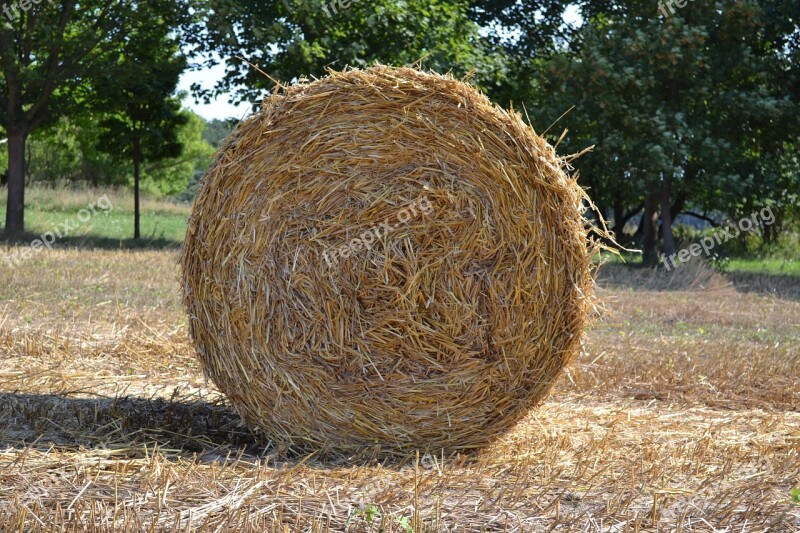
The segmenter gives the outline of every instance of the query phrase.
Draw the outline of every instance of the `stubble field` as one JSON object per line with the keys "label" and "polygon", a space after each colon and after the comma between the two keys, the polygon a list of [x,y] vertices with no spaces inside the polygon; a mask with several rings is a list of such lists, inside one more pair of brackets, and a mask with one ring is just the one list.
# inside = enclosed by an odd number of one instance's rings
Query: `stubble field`
{"label": "stubble field", "polygon": [[663,282],[647,273],[610,265],[600,277],[607,309],[587,334],[584,353],[559,383],[553,395],[511,433],[477,456],[420,456],[377,462],[375,449],[350,458],[295,457],[241,427],[237,415],[204,377],[188,340],[180,300],[176,251],[55,250],[37,254],[20,266],[0,273],[0,531],[547,531],[800,531],[800,474],[800,279],[744,275],[730,283],[715,274],[687,271],[682,282]]}

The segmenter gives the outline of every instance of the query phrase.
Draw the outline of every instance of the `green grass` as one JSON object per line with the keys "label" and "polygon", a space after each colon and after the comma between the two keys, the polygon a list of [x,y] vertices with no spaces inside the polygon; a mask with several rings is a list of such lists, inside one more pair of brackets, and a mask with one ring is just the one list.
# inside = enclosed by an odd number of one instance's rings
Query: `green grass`
{"label": "green grass", "polygon": [[605,264],[616,264],[637,265],[641,263],[643,254],[635,252],[622,251],[618,254],[606,251],[601,251],[593,257],[594,262],[598,264],[601,260]]}
{"label": "green grass", "polygon": [[[800,258],[780,257],[759,258],[755,257],[740,257],[725,260],[722,264],[723,272],[732,274],[739,273],[770,275],[793,276],[800,277]],[[608,252],[603,252],[594,257],[595,264],[602,259],[605,264],[625,264],[631,266],[637,266],[641,264],[642,258],[641,254],[622,251],[619,256]]]}
{"label": "green grass", "polygon": [[764,259],[739,258],[732,259],[726,264],[725,272],[739,272],[765,274],[774,274],[796,276],[800,276],[800,260],[794,259],[768,258]]}
{"label": "green grass", "polygon": [[[73,228],[68,238],[60,239],[58,244],[68,245],[76,241],[102,247],[166,246],[179,244],[183,241],[190,205],[146,197],[142,199],[140,223],[142,238],[140,243],[133,242],[133,196],[130,190],[118,189],[97,189],[61,190],[31,187],[26,193],[26,208],[25,215],[26,231],[31,239],[45,233],[63,229],[63,224],[68,221]],[[97,206],[95,213],[84,223],[78,219],[79,212],[93,204],[109,207],[106,211]],[[0,215],[4,220],[6,208],[5,190],[0,199]],[[104,196],[108,197],[107,203],[97,201]]]}

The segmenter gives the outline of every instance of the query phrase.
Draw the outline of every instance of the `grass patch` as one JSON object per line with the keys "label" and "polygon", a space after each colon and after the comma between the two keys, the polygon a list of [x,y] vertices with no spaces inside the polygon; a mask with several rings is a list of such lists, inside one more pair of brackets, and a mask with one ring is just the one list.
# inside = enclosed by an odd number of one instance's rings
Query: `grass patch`
{"label": "grass patch", "polygon": [[[26,209],[25,214],[26,230],[31,240],[44,233],[58,229],[68,220],[73,227],[68,238],[58,240],[58,245],[72,245],[76,243],[101,247],[127,247],[179,245],[183,241],[191,208],[190,205],[149,197],[143,197],[140,204],[141,212],[140,222],[142,237],[140,242],[133,241],[134,207],[133,195],[131,191],[113,188],[62,190],[47,188],[30,187],[26,192]],[[87,222],[79,222],[78,213],[99,201],[102,196],[108,199],[102,204],[112,206],[107,211],[97,208]],[[6,209],[6,192],[4,188],[0,197],[0,215],[4,220]]]}
{"label": "grass patch", "polygon": [[795,259],[773,258],[738,258],[729,260],[725,268],[726,271],[735,272],[766,274],[772,274],[796,276],[800,276],[800,260]]}

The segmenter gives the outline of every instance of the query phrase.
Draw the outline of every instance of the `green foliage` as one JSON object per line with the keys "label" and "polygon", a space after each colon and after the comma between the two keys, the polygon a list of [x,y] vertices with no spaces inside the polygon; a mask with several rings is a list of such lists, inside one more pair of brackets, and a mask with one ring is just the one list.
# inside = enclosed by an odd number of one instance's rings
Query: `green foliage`
{"label": "green foliage", "polygon": [[790,490],[790,492],[791,498],[793,503],[800,503],[800,488],[794,488]]}
{"label": "green foliage", "polygon": [[60,116],[71,114],[85,102],[87,80],[104,75],[105,64],[103,60],[107,52],[120,44],[126,37],[125,29],[133,17],[130,1],[119,2],[113,9],[109,9],[111,3],[106,0],[89,0],[77,6],[74,0],[58,3],[35,3],[11,25],[4,21],[0,28],[0,61],[4,65],[0,72],[0,100],[8,104],[12,98],[20,98],[19,108],[29,111],[24,115],[15,114],[7,105],[0,106],[0,123],[7,130],[23,127],[30,132],[46,122],[54,123]]}
{"label": "green foliage", "polygon": [[101,134],[97,118],[85,114],[69,118],[63,117],[53,125],[39,129],[31,135],[28,141],[28,155],[27,178],[29,182],[57,185],[69,182],[86,182],[95,186],[102,185],[117,185],[126,183],[128,168],[123,165],[115,164],[110,156],[97,150],[96,145]]}
{"label": "green foliage", "polygon": [[142,189],[159,196],[168,195],[174,195],[185,191],[195,176],[204,172],[210,164],[215,149],[205,139],[206,123],[200,117],[188,110],[183,110],[180,114],[186,118],[186,123],[177,130],[177,141],[183,148],[182,153],[177,157],[164,159],[145,166],[142,178]]}
{"label": "green foliage", "polygon": [[[108,154],[98,149],[99,139],[103,133],[98,117],[85,114],[70,119],[62,118],[55,126],[38,130],[29,141],[29,181],[33,183],[43,183],[59,186],[65,183],[84,183],[94,186],[132,186],[132,164],[128,161],[115,160]],[[147,164],[142,168],[142,189],[153,196],[175,195],[184,191],[196,176],[203,174],[208,167],[214,150],[203,138],[205,124],[202,118],[185,109],[180,112],[187,122],[177,130],[177,139],[184,147],[181,155]]]}
{"label": "green foliage", "polygon": [[86,112],[70,119],[77,125],[75,132],[81,152],[81,164],[72,177],[64,175],[63,179],[71,181],[85,181],[95,186],[106,185],[127,185],[132,171],[128,162],[121,162],[108,153],[100,149],[101,139],[103,131],[100,125],[100,115]]}
{"label": "green foliage", "polygon": [[364,517],[368,524],[372,524],[375,520],[380,518],[380,514],[379,510],[375,504],[370,504],[364,511]]}
{"label": "green foliage", "polygon": [[740,218],[754,211],[769,207],[775,215],[776,223],[763,232],[764,244],[773,246],[784,235],[800,231],[800,138],[790,142],[784,143],[780,150],[762,155],[753,163],[754,171],[743,178],[740,187],[741,194],[728,202],[728,211],[735,213]]}
{"label": "green foliage", "polygon": [[409,518],[406,516],[402,516],[397,519],[397,524],[401,531],[408,533],[413,533],[414,529]]}
{"label": "green foliage", "polygon": [[214,119],[209,122],[207,122],[203,131],[203,139],[210,145],[215,148],[219,148],[224,140],[231,134],[239,121],[233,120],[224,120]]}
{"label": "green foliage", "polygon": [[[103,132],[99,140],[99,148],[117,160],[140,159],[144,161],[156,161],[180,156],[183,147],[177,138],[177,129],[189,119],[180,113],[180,100],[173,97],[180,75],[186,67],[186,61],[179,51],[180,43],[163,22],[158,14],[150,13],[152,20],[147,20],[147,15],[142,15],[141,23],[131,31],[125,44],[116,54],[116,58],[107,64],[108,71],[106,76],[93,80],[94,97],[93,108],[103,114],[100,125]],[[137,11],[150,12],[150,6],[136,6]]]}
{"label": "green foliage", "polygon": [[791,60],[798,44],[790,39],[795,27],[780,22],[788,13],[767,2],[726,3],[692,2],[667,19],[657,16],[654,4],[648,1],[621,2],[587,1],[579,3],[586,24],[576,30],[565,47],[541,63],[542,77],[528,86],[534,123],[546,127],[574,106],[551,132],[553,140],[565,128],[569,130],[560,148],[562,152],[573,153],[595,144],[595,150],[575,163],[601,212],[621,222],[640,211],[647,195],[667,194],[672,216],[690,208],[702,211],[719,210],[732,217],[775,202],[788,205],[785,192],[798,182],[775,170],[779,162],[786,163],[788,132],[797,131],[800,120],[797,64]]}
{"label": "green foliage", "polygon": [[66,176],[73,176],[80,168],[80,147],[76,132],[77,126],[63,116],[57,123],[48,128],[39,129],[28,139],[28,163],[27,171],[29,175],[35,177],[36,181],[55,183],[61,180]]}
{"label": "green foliage", "polygon": [[[244,56],[274,79],[287,82],[307,77],[324,75],[326,68],[363,67],[379,62],[396,65],[410,64],[421,60],[424,66],[442,72],[451,71],[460,76],[474,69],[476,73],[474,80],[479,85],[495,82],[503,64],[495,55],[489,54],[475,22],[470,19],[470,4],[465,0],[375,0],[355,2],[349,7],[327,16],[323,0],[209,0],[204,16],[204,32],[197,32],[194,44],[204,51],[215,52],[224,57]],[[241,101],[258,101],[275,83],[247,64],[239,60],[229,71],[217,91],[234,90]]]}
{"label": "green foliage", "polygon": [[[769,237],[771,231],[778,223],[776,215],[774,224],[770,225],[760,224],[751,231],[741,234],[737,237],[729,240],[723,239],[721,243],[714,245],[712,254],[709,258],[710,262],[721,270],[726,270],[735,258],[749,258],[761,261],[790,261],[800,257],[800,235],[796,230],[786,229],[773,238]],[[679,248],[687,248],[694,243],[699,243],[702,239],[707,237],[714,238],[715,232],[724,235],[719,229],[707,228],[701,230],[682,224],[675,227],[675,235]]]}
{"label": "green foliage", "polygon": [[354,509],[349,516],[345,527],[349,526],[350,520],[354,517],[362,517],[367,524],[372,525],[376,520],[380,520],[381,516],[379,508],[374,504],[370,504],[365,507]]}

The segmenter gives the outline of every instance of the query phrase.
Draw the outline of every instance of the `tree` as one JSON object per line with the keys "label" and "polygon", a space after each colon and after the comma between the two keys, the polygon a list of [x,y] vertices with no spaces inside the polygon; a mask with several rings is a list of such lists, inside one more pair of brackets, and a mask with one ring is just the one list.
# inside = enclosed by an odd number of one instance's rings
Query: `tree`
{"label": "tree", "polygon": [[568,45],[578,28],[565,21],[565,13],[572,3],[553,0],[530,0],[523,2],[512,0],[472,0],[470,12],[470,18],[480,25],[486,48],[491,56],[503,59],[499,64],[503,70],[496,70],[494,79],[485,81],[484,87],[491,98],[503,107],[522,101],[539,91],[538,79],[542,75],[544,66],[550,58]]}
{"label": "tree", "polygon": [[161,14],[173,29],[187,23],[190,11],[183,0],[154,0],[137,9],[137,3],[130,0],[88,0],[80,3],[75,0],[65,0],[61,2],[29,3],[29,10],[16,10],[16,17],[10,24],[5,22],[0,27],[0,125],[8,134],[8,202],[5,231],[8,236],[20,236],[24,231],[25,147],[29,135],[44,124],[61,116],[68,116],[88,102],[87,82],[107,75],[107,59],[126,42],[129,32],[139,18],[156,13]]}
{"label": "tree", "polygon": [[62,116],[57,122],[47,127],[40,128],[30,136],[27,145],[26,169],[28,176],[28,181],[46,182],[50,184],[55,184],[66,179],[75,178],[80,168],[81,152],[76,134],[77,124]]}
{"label": "tree", "polygon": [[171,35],[170,28],[156,15],[149,11],[150,7],[141,5],[134,8],[148,11],[148,15],[142,15],[142,21],[149,16],[156,19],[132,29],[114,65],[109,64],[108,76],[94,81],[94,90],[98,96],[94,108],[105,115],[100,124],[103,131],[99,147],[117,160],[130,160],[133,164],[134,188],[134,239],[140,239],[140,203],[141,167],[143,163],[178,157],[184,148],[178,139],[178,128],[188,122],[188,117],[180,112],[180,100],[174,96],[180,75],[186,67],[185,58],[179,54],[179,42]]}
{"label": "tree", "polygon": [[710,209],[725,206],[726,199],[744,194],[746,181],[764,170],[756,161],[779,156],[790,132],[796,130],[798,117],[797,82],[787,57],[792,49],[794,25],[778,23],[788,12],[772,9],[768,2],[693,2],[666,19],[655,14],[651,1],[620,2],[586,1],[581,4],[585,24],[561,52],[546,62],[544,80],[532,95],[540,121],[547,122],[575,105],[577,109],[562,120],[571,131],[562,145],[568,151],[576,151],[595,143],[598,149],[579,162],[581,168],[604,215],[612,211],[617,225],[641,209],[642,217],[640,232],[646,265],[658,262],[659,228],[666,256],[674,252],[673,218],[693,204]]}
{"label": "tree", "polygon": [[234,120],[225,120],[213,119],[205,124],[202,135],[203,137],[209,144],[215,148],[219,148],[224,140],[226,138],[232,133],[238,121]]}
{"label": "tree", "polygon": [[[234,90],[239,101],[259,101],[275,84],[261,72],[283,82],[324,75],[327,66],[340,69],[346,66],[361,67],[376,63],[403,65],[423,60],[424,66],[443,72],[451,71],[460,76],[474,69],[477,84],[492,83],[501,68],[498,58],[487,54],[477,24],[469,16],[470,4],[465,0],[376,0],[354,2],[347,8],[318,0],[209,0],[204,15],[204,29],[193,34],[193,43],[203,52],[227,58],[227,75],[213,91],[202,92],[198,86],[193,89],[206,96]],[[256,65],[262,72],[241,61],[236,57],[242,57]]]}
{"label": "tree", "polygon": [[198,175],[202,175],[211,163],[211,159],[214,153],[214,148],[204,137],[206,125],[202,118],[189,110],[184,109],[180,112],[186,119],[185,123],[177,131],[177,140],[183,148],[180,156],[151,162],[143,167],[142,188],[152,194],[161,195],[176,195],[185,191],[190,184]]}
{"label": "tree", "polygon": [[0,129],[0,185],[6,185],[7,179],[7,172],[8,166],[7,151],[3,149],[5,144],[7,143],[7,138],[5,132]]}
{"label": "tree", "polygon": [[[86,113],[69,118],[63,117],[53,126],[37,130],[29,139],[26,161],[28,176],[26,181],[30,184],[43,183],[53,184],[83,182],[92,186],[132,186],[133,165],[129,160],[113,157],[99,148],[106,133],[99,123],[106,118],[97,113]],[[205,126],[203,119],[189,110],[183,109],[180,113],[186,117],[186,123],[177,130],[177,141],[184,147],[180,156],[146,163],[141,166],[141,190],[157,196],[175,195],[185,191],[193,179],[208,168],[214,149],[204,138]],[[5,171],[5,153],[0,151],[0,175]]]}

